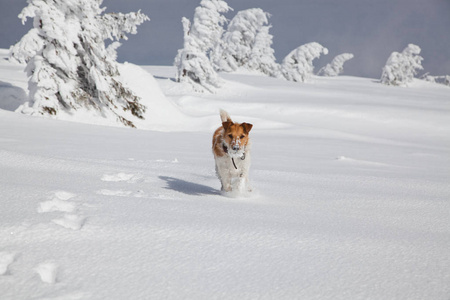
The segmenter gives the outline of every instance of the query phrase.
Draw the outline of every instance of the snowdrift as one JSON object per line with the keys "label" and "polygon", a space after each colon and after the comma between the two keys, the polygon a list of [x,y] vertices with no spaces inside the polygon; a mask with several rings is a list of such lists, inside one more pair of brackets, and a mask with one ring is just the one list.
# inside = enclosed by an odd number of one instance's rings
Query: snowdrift
{"label": "snowdrift", "polygon": [[[148,107],[143,120],[137,118],[129,114],[129,118],[133,120],[137,128],[162,131],[177,130],[184,130],[189,131],[201,124],[192,124],[196,121],[182,113],[170,100],[166,98],[153,76],[148,72],[144,71],[141,67],[129,63],[119,64],[119,69],[122,77],[127,86],[133,89],[141,99],[141,103]],[[27,79],[24,70],[25,66],[17,63],[11,63],[5,60],[8,54],[8,50],[0,49],[0,68],[7,71],[0,78],[0,91],[2,98],[0,105],[0,109],[11,111],[22,110],[22,106],[27,102]],[[112,114],[104,115],[97,111],[85,109],[81,108],[74,113],[69,113],[62,111],[54,118],[61,120],[83,123],[110,126],[124,126],[116,121],[116,117]]]}

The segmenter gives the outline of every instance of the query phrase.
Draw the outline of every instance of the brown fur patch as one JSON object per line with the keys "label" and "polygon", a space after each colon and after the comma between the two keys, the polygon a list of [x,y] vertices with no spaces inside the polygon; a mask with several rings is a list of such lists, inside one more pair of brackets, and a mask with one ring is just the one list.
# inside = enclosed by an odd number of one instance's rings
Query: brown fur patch
{"label": "brown fur patch", "polygon": [[224,129],[223,127],[219,127],[215,132],[213,136],[213,140],[212,143],[213,147],[213,151],[215,155],[220,157],[226,154],[223,149],[223,145],[222,147],[223,141],[223,133]]}
{"label": "brown fur patch", "polygon": [[238,146],[241,148],[247,146],[249,139],[249,133],[253,125],[248,123],[243,123],[241,124],[229,121],[223,122],[222,127],[219,127],[215,132],[213,136],[213,150],[216,156],[222,156],[226,154],[223,148],[223,144],[226,144],[229,148],[233,149],[234,146]]}

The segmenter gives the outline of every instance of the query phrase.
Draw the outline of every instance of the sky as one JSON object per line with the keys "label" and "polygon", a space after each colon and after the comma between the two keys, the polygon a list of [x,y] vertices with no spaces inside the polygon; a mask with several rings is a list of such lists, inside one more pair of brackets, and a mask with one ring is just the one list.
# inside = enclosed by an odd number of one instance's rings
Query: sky
{"label": "sky", "polygon": [[[344,65],[344,75],[379,78],[388,57],[394,51],[400,52],[410,43],[418,45],[422,50],[421,55],[424,59],[422,64],[425,69],[418,74],[430,73],[432,75],[450,75],[450,0],[260,0],[229,0],[225,1],[235,10],[225,15],[229,20],[240,10],[258,7],[271,14],[270,23],[272,27],[270,32],[273,36],[273,47],[277,61],[281,62],[288,53],[299,46],[311,42],[318,42],[329,49],[329,54],[315,61],[316,72],[322,66],[330,62],[334,56],[345,52],[354,54],[355,57]],[[103,6],[107,8],[107,12],[128,12],[140,10],[152,19],[138,27],[138,32],[136,36],[131,35],[118,50],[118,60],[144,65],[172,65],[178,49],[182,47],[183,39],[181,20],[183,16],[192,19],[195,8],[201,0],[103,0]],[[32,27],[32,21],[28,20],[24,26],[17,16],[26,4],[26,0],[0,0],[0,48],[8,48],[19,40]]]}

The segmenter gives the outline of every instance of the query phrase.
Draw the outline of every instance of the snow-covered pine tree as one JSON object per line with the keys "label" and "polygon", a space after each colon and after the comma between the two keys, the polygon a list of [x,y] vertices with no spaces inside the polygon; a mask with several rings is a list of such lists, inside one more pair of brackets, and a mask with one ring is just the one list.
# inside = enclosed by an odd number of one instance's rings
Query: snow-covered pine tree
{"label": "snow-covered pine tree", "polygon": [[177,71],[176,78],[178,82],[184,82],[189,84],[195,91],[200,92],[208,91],[212,92],[221,86],[221,80],[213,68],[209,58],[210,52],[220,40],[224,30],[223,26],[226,22],[226,18],[222,15],[231,9],[225,1],[221,0],[202,0],[199,5],[195,10],[194,16],[192,24],[188,19],[184,18],[182,20],[184,35],[184,43],[183,48],[179,50],[174,62]]}
{"label": "snow-covered pine tree", "polygon": [[242,68],[250,70],[255,70],[270,76],[280,77],[279,65],[275,61],[274,50],[271,48],[273,36],[269,34],[268,18],[271,16],[258,7],[237,12],[235,17],[231,20],[226,31],[223,36],[221,41],[214,50],[212,57],[213,66],[220,71],[230,72]]}
{"label": "snow-covered pine tree", "polygon": [[261,72],[269,76],[278,78],[282,78],[281,67],[276,61],[274,54],[275,50],[271,47],[273,36],[269,32],[271,26],[263,26],[260,30],[256,36],[252,51],[247,65],[250,70],[256,70]]}
{"label": "snow-covered pine tree", "polygon": [[282,63],[281,68],[283,74],[286,79],[290,81],[301,82],[306,82],[313,74],[314,68],[313,64],[313,60],[317,58],[322,54],[328,54],[328,49],[316,42],[312,42],[301,46],[295,49],[288,54],[284,59]]}
{"label": "snow-covered pine tree", "polygon": [[354,55],[350,53],[343,53],[333,58],[332,62],[328,64],[324,67],[319,70],[318,75],[327,76],[337,76],[342,73],[344,63],[354,57]]}
{"label": "snow-covered pine tree", "polygon": [[400,86],[404,86],[411,82],[418,71],[423,69],[421,63],[423,59],[420,55],[421,50],[419,46],[413,44],[409,44],[401,53],[393,52],[388,59],[385,66],[383,68],[381,78],[381,83],[388,85]]}
{"label": "snow-covered pine tree", "polygon": [[203,92],[207,91],[213,93],[215,89],[221,87],[221,80],[213,68],[206,53],[199,50],[195,45],[196,44],[190,33],[191,24],[189,20],[183,17],[182,21],[184,33],[184,48],[178,50],[178,54],[175,58],[174,64],[177,70],[176,77],[176,81],[189,84],[195,92]]}
{"label": "snow-covered pine tree", "polygon": [[121,39],[127,39],[125,33],[135,34],[137,26],[149,18],[140,12],[124,14],[103,14],[105,8],[99,7],[104,0],[80,0],[76,1],[54,0],[28,0],[28,5],[22,11],[19,17],[24,23],[27,18],[33,18],[34,28],[27,33],[20,42],[11,48],[10,59],[28,63],[26,68],[29,78],[29,100],[22,109],[23,113],[32,114],[57,115],[61,110],[74,115],[81,108],[93,109],[100,112],[103,117],[111,116],[127,126],[134,127],[132,117],[143,118],[146,107],[139,103],[140,99],[122,84],[116,60],[116,48],[121,44],[114,42],[107,48],[104,41],[110,39],[114,41]]}

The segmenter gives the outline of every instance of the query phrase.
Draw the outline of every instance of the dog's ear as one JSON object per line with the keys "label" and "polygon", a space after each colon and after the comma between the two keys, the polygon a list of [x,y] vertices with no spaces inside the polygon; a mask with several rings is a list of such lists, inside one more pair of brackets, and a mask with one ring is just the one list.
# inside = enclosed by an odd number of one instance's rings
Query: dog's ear
{"label": "dog's ear", "polygon": [[246,133],[248,134],[252,128],[253,126],[252,124],[246,123],[242,123],[242,127],[243,126]]}
{"label": "dog's ear", "polygon": [[227,122],[223,122],[222,125],[225,130],[227,130],[232,124],[233,126],[233,122],[229,121],[225,121]]}

